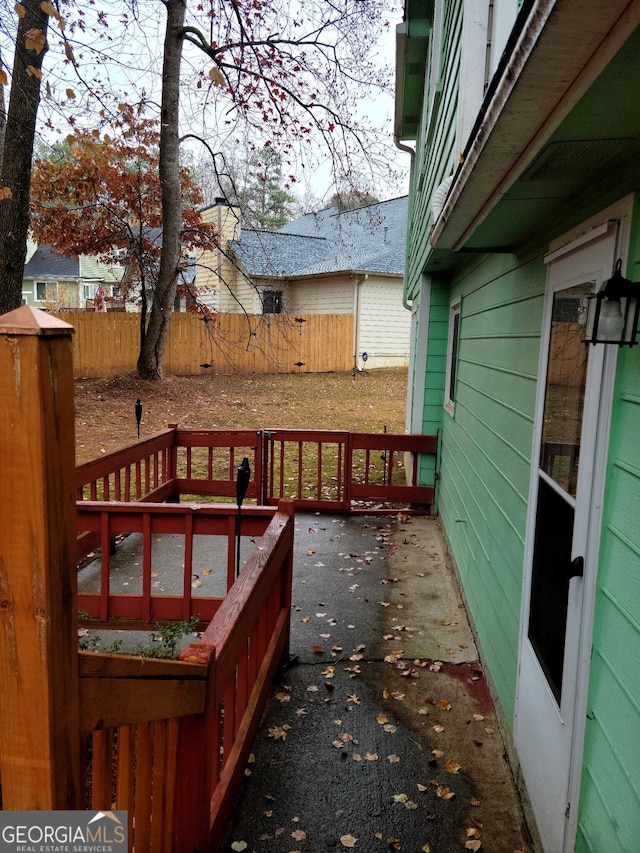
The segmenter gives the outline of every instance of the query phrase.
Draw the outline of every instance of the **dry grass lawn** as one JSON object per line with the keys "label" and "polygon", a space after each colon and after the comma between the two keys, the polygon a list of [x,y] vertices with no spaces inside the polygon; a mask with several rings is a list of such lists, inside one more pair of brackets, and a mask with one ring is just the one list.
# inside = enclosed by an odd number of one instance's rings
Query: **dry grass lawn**
{"label": "dry grass lawn", "polygon": [[172,423],[188,428],[237,429],[324,429],[372,432],[404,432],[407,369],[380,369],[353,377],[351,373],[313,374],[309,373],[249,376],[168,377],[161,383],[146,383],[133,374],[103,380],[77,380],[75,386],[76,432],[76,461],[80,463],[136,441],[135,401],[139,397],[143,405],[141,437],[150,436]]}

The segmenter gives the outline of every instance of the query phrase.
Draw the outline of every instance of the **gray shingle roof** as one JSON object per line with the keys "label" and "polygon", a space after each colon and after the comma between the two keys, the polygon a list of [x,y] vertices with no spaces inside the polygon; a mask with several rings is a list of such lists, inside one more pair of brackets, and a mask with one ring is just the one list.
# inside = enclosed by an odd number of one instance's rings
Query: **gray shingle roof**
{"label": "gray shingle roof", "polygon": [[44,245],[38,247],[25,266],[23,277],[36,279],[41,278],[80,278],[80,264],[78,256],[66,257],[54,253],[50,246]]}
{"label": "gray shingle roof", "polygon": [[404,273],[406,230],[408,199],[404,197],[377,203],[352,211],[338,212],[334,207],[306,215],[286,225],[280,232],[269,232],[242,230],[241,239],[230,244],[249,275],[275,277],[289,277],[355,270],[400,274]]}

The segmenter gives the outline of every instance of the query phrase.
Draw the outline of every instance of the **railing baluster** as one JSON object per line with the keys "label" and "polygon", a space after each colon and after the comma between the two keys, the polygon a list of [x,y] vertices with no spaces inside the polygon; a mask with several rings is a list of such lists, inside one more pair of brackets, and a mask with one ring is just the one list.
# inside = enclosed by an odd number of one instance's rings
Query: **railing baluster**
{"label": "railing baluster", "polygon": [[303,471],[303,442],[298,440],[298,466],[297,489],[297,497],[300,498],[302,497]]}
{"label": "railing baluster", "polygon": [[193,572],[192,566],[193,562],[193,516],[190,514],[184,517],[185,522],[184,537],[184,564],[183,587],[183,599],[182,618],[187,622],[191,617],[191,598],[192,594],[191,579]]}
{"label": "railing baluster", "polygon": [[134,790],[135,788],[134,781],[135,751],[134,746],[134,730],[132,726],[127,725],[118,727],[117,736],[117,765],[116,788],[116,809],[128,811],[129,838],[133,841]]}
{"label": "railing baluster", "polygon": [[150,850],[152,787],[153,752],[152,745],[152,723],[142,723],[137,725],[136,738],[136,773],[135,796],[135,817],[134,842],[132,846],[137,850],[143,851]]}
{"label": "railing baluster", "polygon": [[224,768],[228,760],[232,748],[236,730],[236,718],[235,714],[236,704],[236,673],[234,669],[224,691],[223,739],[223,748],[222,767]]}
{"label": "railing baluster", "polygon": [[109,615],[110,573],[110,517],[107,511],[101,513],[101,531],[100,535],[101,555],[101,576],[100,599],[100,617],[103,622],[107,622]]}
{"label": "railing baluster", "polygon": [[143,565],[142,588],[142,619],[146,622],[150,622],[152,617],[151,586],[152,558],[151,514],[147,512],[143,514]]}
{"label": "railing baluster", "polygon": [[135,492],[136,500],[140,500],[142,496],[142,483],[141,464],[141,460],[137,460],[135,464]]}
{"label": "railing baluster", "polygon": [[131,465],[127,464],[125,471],[125,502],[131,502]]}
{"label": "railing baluster", "polygon": [[318,442],[318,452],[317,475],[317,499],[320,500],[322,499],[322,454],[323,446],[322,442]]}
{"label": "railing baluster", "polygon": [[164,822],[167,806],[165,779],[167,764],[167,721],[155,721],[152,725],[153,758],[152,777],[151,839],[150,850],[160,853],[164,850]]}

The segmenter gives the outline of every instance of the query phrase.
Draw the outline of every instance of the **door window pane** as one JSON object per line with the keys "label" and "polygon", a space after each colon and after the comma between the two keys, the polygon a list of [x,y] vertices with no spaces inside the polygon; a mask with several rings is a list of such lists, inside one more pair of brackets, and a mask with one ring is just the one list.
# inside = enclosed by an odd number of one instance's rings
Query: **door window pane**
{"label": "door window pane", "polygon": [[564,491],[575,497],[578,471],[583,408],[588,356],[588,348],[583,342],[586,296],[593,292],[594,285],[587,283],[556,293],[554,297],[545,395],[543,433],[540,466]]}

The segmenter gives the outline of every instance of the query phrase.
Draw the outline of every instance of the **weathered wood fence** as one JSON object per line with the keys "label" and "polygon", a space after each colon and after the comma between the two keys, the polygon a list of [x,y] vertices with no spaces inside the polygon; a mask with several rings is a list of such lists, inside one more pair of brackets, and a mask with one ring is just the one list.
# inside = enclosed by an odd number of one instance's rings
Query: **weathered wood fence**
{"label": "weathered wood fence", "polygon": [[[175,312],[172,316],[164,365],[166,373],[174,375],[235,374],[349,371],[353,365],[353,316],[349,314],[251,315],[225,313],[216,315],[215,320],[206,322],[198,315]],[[75,327],[73,350],[75,378],[103,378],[135,370],[139,351],[140,329],[140,315],[132,313],[102,313],[79,311],[53,315]]]}

